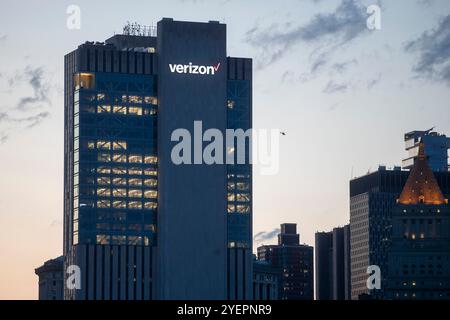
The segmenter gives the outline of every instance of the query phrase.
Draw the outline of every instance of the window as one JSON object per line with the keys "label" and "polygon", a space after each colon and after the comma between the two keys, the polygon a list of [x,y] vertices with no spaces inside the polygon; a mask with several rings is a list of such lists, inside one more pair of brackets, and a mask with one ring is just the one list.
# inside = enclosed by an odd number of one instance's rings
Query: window
{"label": "window", "polygon": [[157,191],[155,190],[145,190],[144,193],[144,197],[147,198],[157,198]]}
{"label": "window", "polygon": [[228,193],[227,200],[230,201],[235,201],[235,194],[233,193]]}
{"label": "window", "polygon": [[228,204],[227,208],[227,212],[230,213],[235,213],[235,206],[236,205]]}
{"label": "window", "polygon": [[126,163],[126,155],[122,154],[113,154],[112,159],[113,162],[124,163]]}
{"label": "window", "polygon": [[111,169],[108,167],[101,166],[97,168],[97,173],[105,174],[109,174],[111,173]]}
{"label": "window", "polygon": [[236,211],[239,213],[248,213],[250,212],[250,208],[249,205],[237,205],[236,207]]}
{"label": "window", "polygon": [[132,103],[142,103],[142,97],[134,95],[130,95],[129,98],[129,102]]}
{"label": "window", "polygon": [[128,204],[128,208],[131,209],[142,209],[142,202],[138,201],[130,201]]}
{"label": "window", "polygon": [[248,190],[249,188],[249,183],[242,182],[238,182],[236,185],[238,190]]}
{"label": "window", "polygon": [[109,105],[100,105],[98,106],[97,107],[97,113],[107,113],[111,112],[111,106]]}
{"label": "window", "polygon": [[239,202],[249,202],[250,200],[250,195],[247,193],[240,193],[236,194],[236,200]]}
{"label": "window", "polygon": [[157,162],[157,157],[155,156],[145,156],[144,161],[147,164],[156,164]]}
{"label": "window", "polygon": [[109,185],[111,183],[111,179],[108,177],[97,177],[97,184],[100,185]]}
{"label": "window", "polygon": [[135,106],[133,107],[130,106],[129,109],[129,114],[140,115],[142,115],[142,108],[140,107]]}
{"label": "window", "polygon": [[97,203],[97,208],[109,208],[110,206],[110,201],[108,200],[98,200]]}
{"label": "window", "polygon": [[99,155],[98,153],[98,161],[101,162],[111,162],[111,155],[109,154],[104,153],[100,153]]}
{"label": "window", "polygon": [[142,190],[138,189],[132,189],[128,191],[128,197],[138,198],[142,197]]}
{"label": "window", "polygon": [[144,170],[144,175],[155,176],[157,176],[157,171],[155,169],[147,168],[145,169]]}
{"label": "window", "polygon": [[103,141],[99,140],[98,142],[97,140],[97,149],[104,150],[110,150],[111,148],[111,143],[107,141]]}
{"label": "window", "polygon": [[88,89],[90,89],[94,87],[94,80],[95,78],[93,74],[89,73],[76,73],[73,78],[74,88],[77,89],[83,88]]}
{"label": "window", "polygon": [[127,143],[124,141],[116,141],[118,142],[113,142],[112,147],[113,145],[113,150],[126,150],[127,148]]}
{"label": "window", "polygon": [[128,184],[131,186],[141,186],[142,184],[142,179],[134,178],[132,178],[128,180]]}
{"label": "window", "polygon": [[96,238],[96,242],[97,244],[106,245],[110,243],[110,236],[106,235],[97,235]]}
{"label": "window", "polygon": [[112,192],[112,195],[115,197],[126,197],[126,189],[124,189],[114,188]]}
{"label": "window", "polygon": [[158,99],[155,97],[149,96],[145,96],[144,98],[144,102],[147,104],[151,104],[156,105],[158,104]]}
{"label": "window", "polygon": [[126,208],[126,201],[114,200],[113,203],[113,208]]}
{"label": "window", "polygon": [[112,168],[112,173],[118,175],[122,175],[127,174],[127,169],[122,167],[114,167],[116,168]]}
{"label": "window", "polygon": [[157,185],[157,180],[155,179],[145,179],[144,181],[144,185],[147,186],[152,187],[156,187]]}
{"label": "window", "polygon": [[97,196],[108,197],[110,196],[111,192],[109,188],[98,188],[97,191]]}
{"label": "window", "polygon": [[115,105],[114,107],[113,105],[113,113],[117,114],[121,114],[125,115],[127,114],[127,110],[126,106]]}
{"label": "window", "polygon": [[128,159],[129,163],[142,163],[142,156],[138,155],[129,155]]}
{"label": "window", "polygon": [[87,144],[87,148],[91,150],[94,149],[95,149],[95,142],[93,141],[88,141]]}
{"label": "window", "polygon": [[142,175],[142,169],[140,168],[133,167],[135,168],[130,168],[129,170],[129,174],[132,175]]}
{"label": "window", "polygon": [[144,204],[144,208],[146,209],[153,210],[157,209],[157,203],[155,202],[145,202]]}
{"label": "window", "polygon": [[227,106],[229,109],[233,109],[235,106],[235,101],[231,100],[227,100]]}

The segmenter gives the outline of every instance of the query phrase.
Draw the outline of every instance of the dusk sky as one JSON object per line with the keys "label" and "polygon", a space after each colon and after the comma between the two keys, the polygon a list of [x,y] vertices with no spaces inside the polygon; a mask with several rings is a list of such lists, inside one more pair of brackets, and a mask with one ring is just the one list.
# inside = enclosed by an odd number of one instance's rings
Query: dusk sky
{"label": "dusk sky", "polygon": [[[0,288],[0,299],[37,299],[38,279],[33,270],[45,261],[62,254],[63,184],[63,69],[64,55],[86,41],[103,41],[116,33],[120,33],[127,21],[154,26],[162,17],[171,17],[177,20],[200,21],[216,20],[227,24],[228,42],[228,55],[254,58],[253,124],[255,128],[276,129],[286,132],[280,139],[280,169],[277,175],[262,176],[255,169],[253,221],[255,245],[274,243],[275,230],[284,222],[297,223],[302,243],[314,245],[314,234],[349,222],[349,179],[376,170],[381,163],[388,166],[400,165],[405,155],[403,137],[405,132],[436,127],[437,131],[450,135],[450,2],[446,0],[295,0],[265,1],[257,0],[87,1],[12,1],[0,0]],[[370,31],[366,25],[366,7],[374,4],[381,6],[381,29]],[[81,8],[81,30],[70,30],[66,27],[67,7],[73,3]]]}

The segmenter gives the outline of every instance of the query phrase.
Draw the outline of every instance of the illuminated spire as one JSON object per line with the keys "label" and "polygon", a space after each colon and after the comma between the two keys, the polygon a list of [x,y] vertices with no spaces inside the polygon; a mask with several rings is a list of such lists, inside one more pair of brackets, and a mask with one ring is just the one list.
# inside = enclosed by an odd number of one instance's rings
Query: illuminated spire
{"label": "illuminated spire", "polygon": [[416,204],[435,205],[448,204],[448,200],[445,199],[432,171],[428,164],[427,157],[425,153],[423,140],[419,145],[419,153],[402,192],[398,200],[398,203],[406,205],[418,205]]}

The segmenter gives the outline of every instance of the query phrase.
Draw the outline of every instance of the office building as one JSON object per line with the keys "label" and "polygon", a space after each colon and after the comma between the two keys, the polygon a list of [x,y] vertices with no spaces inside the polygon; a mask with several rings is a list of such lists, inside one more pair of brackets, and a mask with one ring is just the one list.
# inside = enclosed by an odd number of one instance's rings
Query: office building
{"label": "office building", "polygon": [[[127,28],[123,35],[116,35],[102,43],[87,42],[65,56],[65,167],[64,190],[64,252],[66,265],[78,265],[81,269],[81,289],[65,289],[66,299],[250,299],[252,295],[252,165],[247,161],[243,164],[223,163],[206,164],[201,157],[207,144],[195,138],[208,129],[214,129],[224,136],[227,128],[248,130],[252,125],[252,59],[226,57],[226,25],[217,22],[201,23],[175,21],[166,17],[159,22],[156,29]],[[178,154],[184,159],[190,154],[194,159],[178,163],[173,160],[173,151],[180,141],[173,141],[180,129],[194,137],[192,145]],[[235,158],[234,149],[223,148],[222,152]]]}
{"label": "office building", "polygon": [[278,300],[278,295],[279,285],[281,273],[279,269],[274,267],[266,261],[256,260],[256,257],[253,263],[253,300]]}
{"label": "office building", "polygon": [[38,296],[40,300],[63,300],[64,285],[63,266],[64,262],[63,256],[46,261],[43,265],[35,269],[35,273],[39,278],[38,282],[39,292]]}
{"label": "office building", "polygon": [[283,300],[314,300],[313,247],[306,245],[300,244],[300,237],[296,230],[296,224],[285,223],[281,225],[281,231],[278,237],[278,245],[264,245],[257,248],[258,259],[267,262],[273,267],[279,269],[281,273],[281,279],[279,289],[278,299]]}
{"label": "office building", "polygon": [[395,206],[392,215],[392,235],[388,253],[388,262],[385,298],[392,299],[419,299],[423,300],[438,299],[450,299],[450,207],[439,186],[429,165],[425,151],[427,145],[420,141],[418,156]]}
{"label": "office building", "polygon": [[316,300],[350,300],[350,278],[351,274],[350,269],[350,225],[336,228],[329,232],[317,232],[315,235],[315,252]]}
{"label": "office building", "polygon": [[[371,294],[377,298],[384,297],[384,288],[386,288],[387,262],[387,254],[390,243],[392,231],[392,213],[409,175],[409,171],[403,171],[397,167],[391,170],[381,165],[377,171],[350,181],[350,214],[351,268],[351,296],[354,301],[364,294]],[[369,292],[366,282],[368,278],[367,268],[372,265],[376,265],[380,267],[382,274],[381,290]],[[445,195],[450,195],[450,172],[436,172],[435,176],[442,191]]]}
{"label": "office building", "polygon": [[419,145],[420,141],[425,143],[425,153],[427,153],[429,165],[433,171],[449,171],[448,158],[448,149],[450,149],[450,138],[446,137],[446,135],[435,132],[433,127],[432,129],[424,131],[413,131],[406,134],[404,138],[405,142],[405,149],[409,156],[403,160],[403,169],[411,170],[418,155]]}

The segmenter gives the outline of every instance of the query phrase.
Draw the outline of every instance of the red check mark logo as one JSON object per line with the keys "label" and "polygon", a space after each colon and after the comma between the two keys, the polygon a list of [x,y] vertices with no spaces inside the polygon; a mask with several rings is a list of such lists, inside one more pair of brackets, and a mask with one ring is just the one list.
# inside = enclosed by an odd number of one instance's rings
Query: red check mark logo
{"label": "red check mark logo", "polygon": [[217,72],[221,64],[222,63],[219,63],[215,66],[213,66],[215,71],[216,72]]}

